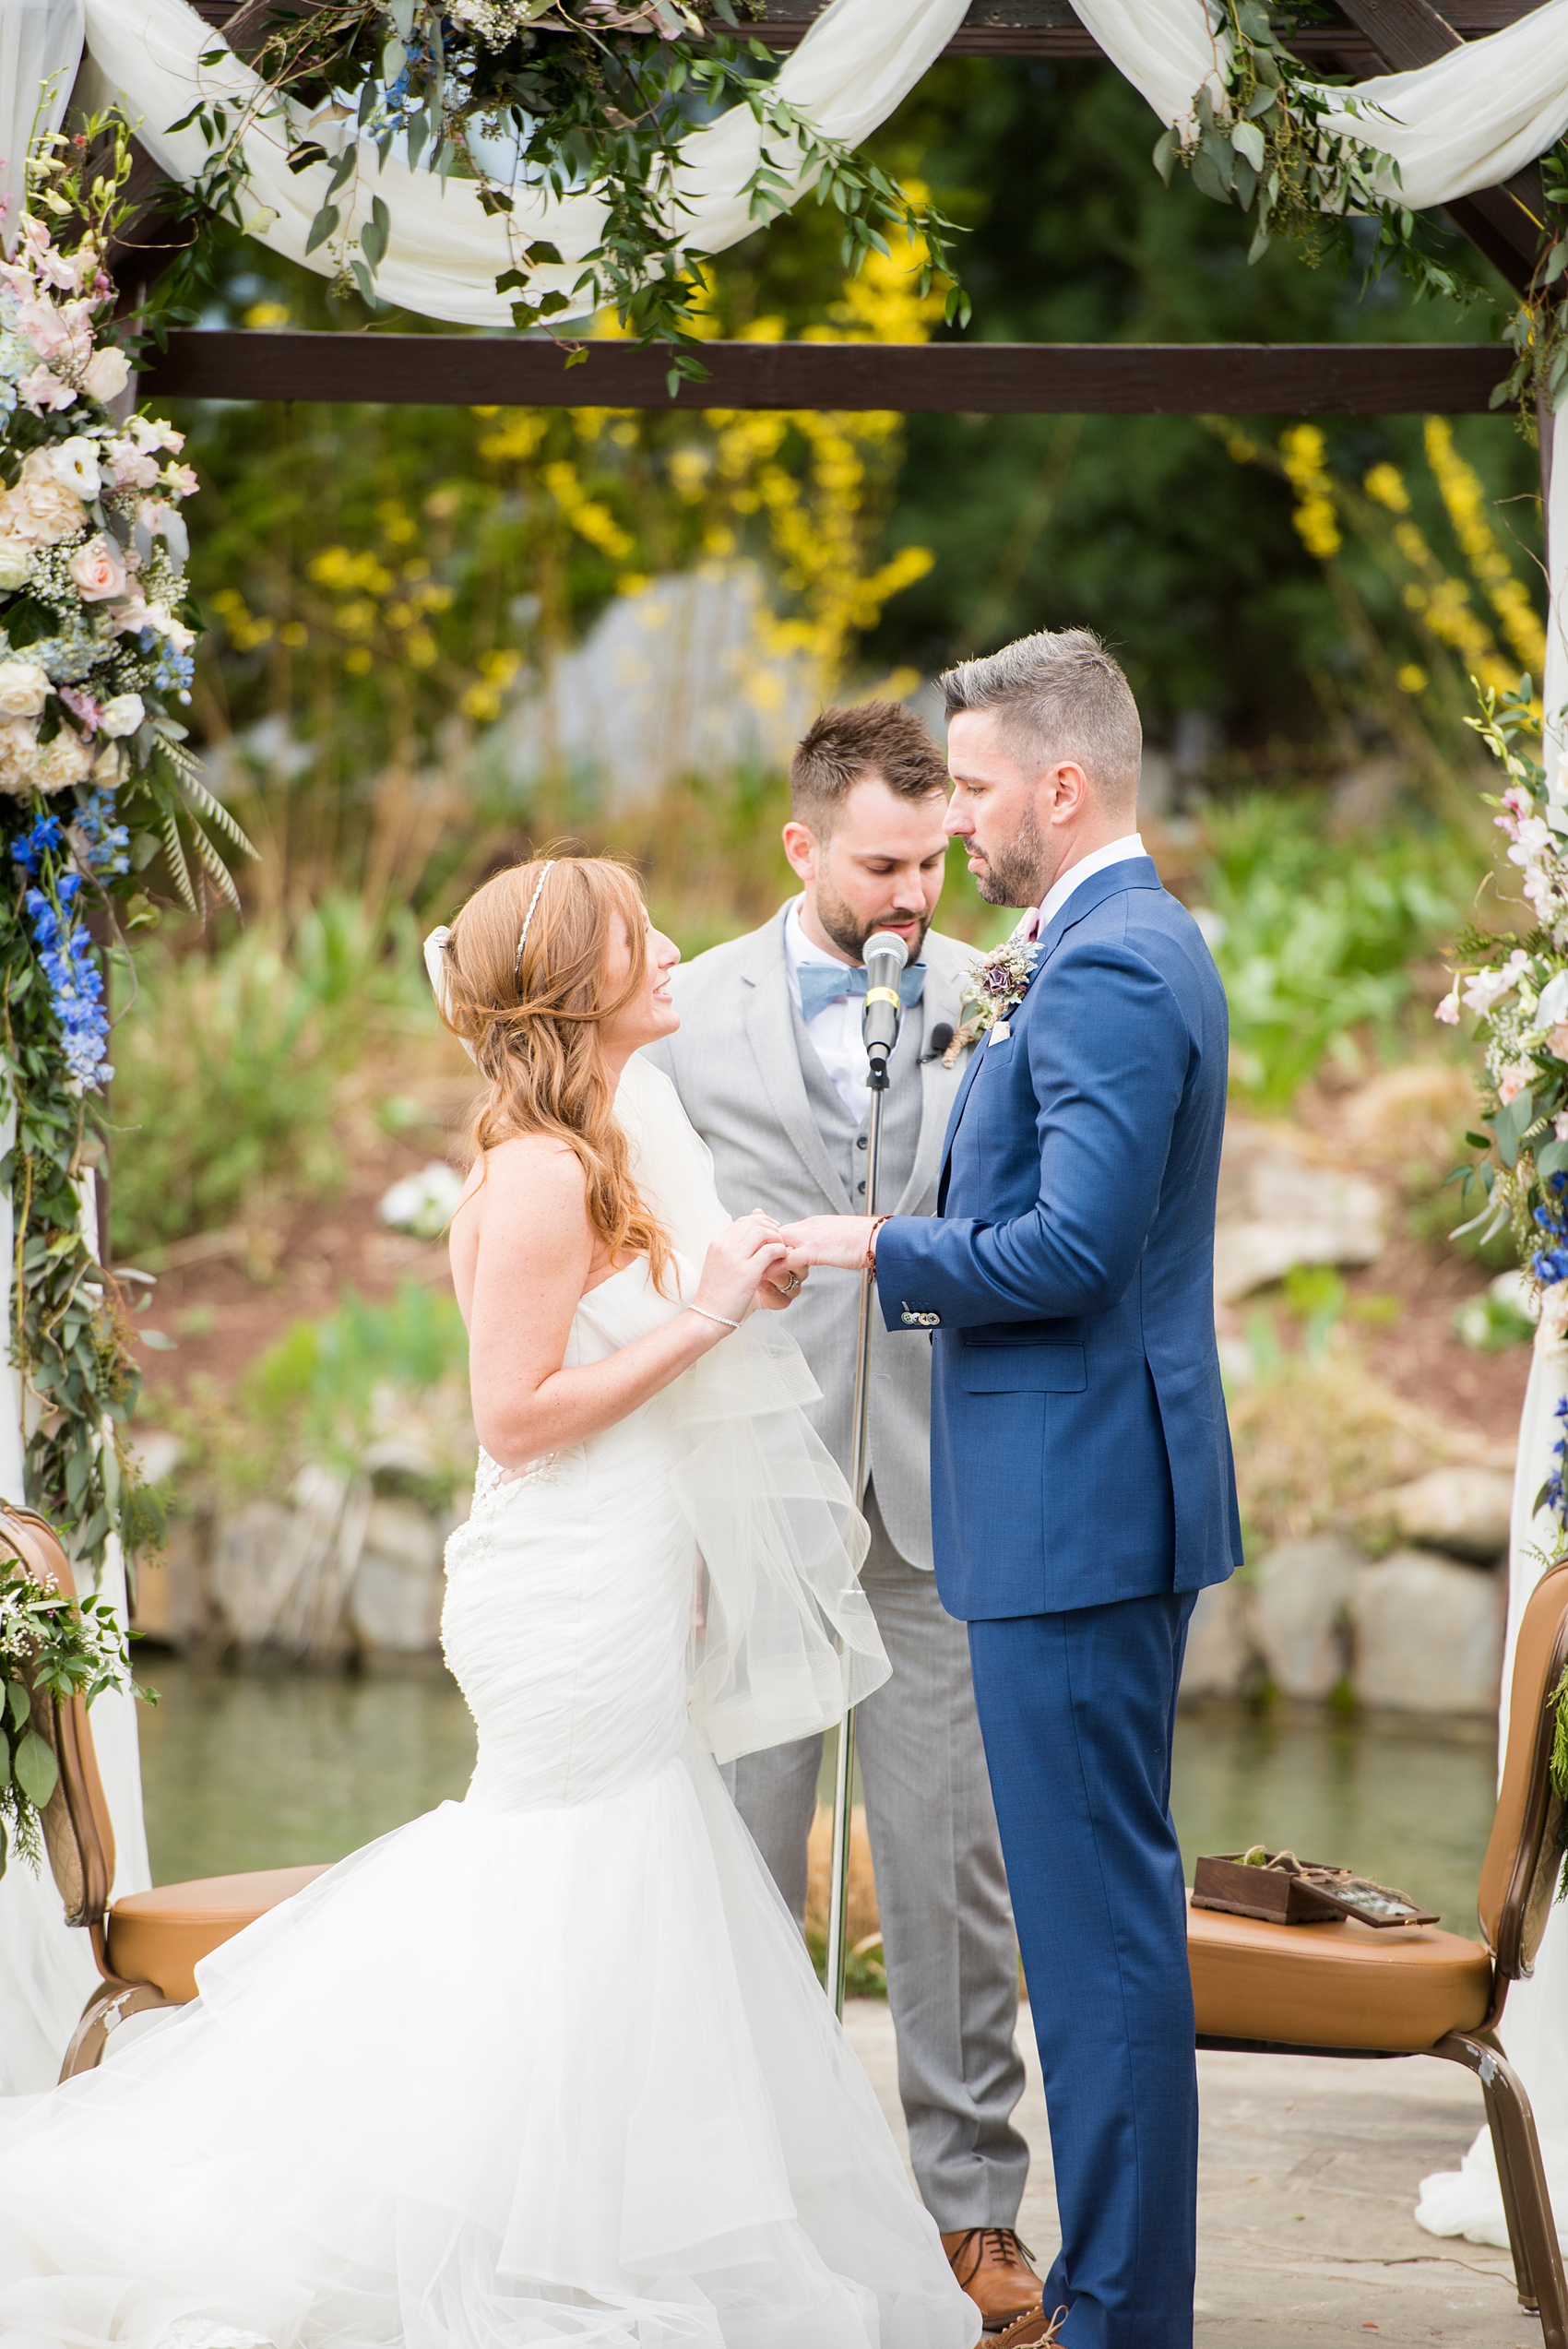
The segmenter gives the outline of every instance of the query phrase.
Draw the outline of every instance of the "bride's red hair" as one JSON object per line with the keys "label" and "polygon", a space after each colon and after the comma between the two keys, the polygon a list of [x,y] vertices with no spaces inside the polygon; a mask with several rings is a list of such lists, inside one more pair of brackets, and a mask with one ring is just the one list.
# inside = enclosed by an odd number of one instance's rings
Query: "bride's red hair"
{"label": "bride's red hair", "polygon": [[[441,1007],[445,1025],[469,1048],[487,1087],[470,1132],[479,1153],[521,1134],[553,1134],[576,1153],[585,1171],[589,1221],[612,1255],[646,1254],[655,1284],[662,1287],[671,1251],[669,1237],[636,1192],[626,1137],[613,1113],[613,1094],[600,1049],[599,1026],[635,998],[645,983],[647,956],[645,910],[635,874],[613,859],[567,856],[520,863],[494,875],[470,896],[455,919],[445,945],[446,984]],[[604,978],[618,921],[630,943],[631,965],[624,985],[612,997]]]}

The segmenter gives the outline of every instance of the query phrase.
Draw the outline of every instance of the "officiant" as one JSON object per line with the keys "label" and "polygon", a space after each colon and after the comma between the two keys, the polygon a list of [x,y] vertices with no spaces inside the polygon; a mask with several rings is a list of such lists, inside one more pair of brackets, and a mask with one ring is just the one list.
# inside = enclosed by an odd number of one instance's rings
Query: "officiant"
{"label": "officiant", "polygon": [[[820,715],[791,761],[791,813],[782,842],[802,890],[757,931],[708,951],[672,974],[681,1029],[647,1050],[674,1082],[688,1117],[712,1150],[719,1195],[733,1215],[759,1206],[780,1219],[865,1210],[869,1093],[861,1026],[866,939],[891,929],[907,942],[903,1017],[884,1110],[878,1205],[906,1215],[933,1214],[944,1133],[965,1060],[944,1065],[944,1050],[959,1026],[968,948],[930,928],[945,876],[947,766],[925,727],[899,705],[876,701]],[[873,1540],[861,1578],[894,1668],[891,1680],[858,1711],[857,1738],[912,2168],[958,2278],[993,2328],[1039,2303],[1041,2287],[1015,2233],[1028,2151],[1010,2119],[1025,2081],[1014,2041],[1018,1984],[1016,1945],[962,1627],[943,1612],[933,1582],[929,1490],[930,1349],[894,1340],[873,1317],[868,1517]],[[817,1802],[821,1737],[744,1757],[727,1770],[734,1797],[787,1904],[803,1923],[809,1834]],[[848,1472],[859,1282],[831,1271],[814,1275],[789,1320],[824,1393],[813,1414],[820,1433]]]}

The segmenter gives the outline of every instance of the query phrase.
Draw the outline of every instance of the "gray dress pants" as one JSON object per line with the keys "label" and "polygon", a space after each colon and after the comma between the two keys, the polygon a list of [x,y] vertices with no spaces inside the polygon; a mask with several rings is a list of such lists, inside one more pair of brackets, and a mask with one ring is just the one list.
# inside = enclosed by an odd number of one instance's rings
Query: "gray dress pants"
{"label": "gray dress pants", "polygon": [[[943,1611],[932,1575],[910,1566],[890,1543],[871,1490],[865,1505],[873,1540],[861,1578],[893,1667],[892,1676],[856,1713],[856,1733],[912,2165],[924,2203],[941,2229],[1014,2225],[1027,2177],[1028,2146],[1010,2122],[1025,2080],[1014,2040],[1018,1995],[1017,1951],[1000,1844],[975,1706],[966,1630]],[[809,1833],[816,1804],[823,1741],[820,1736],[740,1758],[723,1771],[732,1795],[790,1908],[803,1922]]]}

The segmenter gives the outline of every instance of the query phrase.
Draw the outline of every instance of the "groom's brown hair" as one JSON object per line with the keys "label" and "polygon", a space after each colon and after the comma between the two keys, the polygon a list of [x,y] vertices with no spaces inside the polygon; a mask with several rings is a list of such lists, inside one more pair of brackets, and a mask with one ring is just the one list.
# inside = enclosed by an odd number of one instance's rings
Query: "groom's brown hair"
{"label": "groom's brown hair", "polygon": [[821,840],[831,835],[849,789],[867,777],[881,780],[897,795],[915,801],[948,790],[949,777],[944,758],[925,726],[909,709],[894,702],[874,700],[847,707],[829,707],[821,712],[797,747],[790,766],[791,813]]}

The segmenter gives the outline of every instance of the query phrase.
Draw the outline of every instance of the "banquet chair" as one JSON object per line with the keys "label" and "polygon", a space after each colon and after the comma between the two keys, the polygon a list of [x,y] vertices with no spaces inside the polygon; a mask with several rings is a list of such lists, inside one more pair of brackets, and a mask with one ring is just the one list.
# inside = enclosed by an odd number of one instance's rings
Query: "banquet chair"
{"label": "banquet chair", "polygon": [[1524,2085],[1504,2057],[1496,2033],[1510,1982],[1529,1975],[1559,1882],[1568,1822],[1550,1774],[1558,1688],[1568,1667],[1568,1560],[1544,1573],[1526,1607],[1515,1651],[1508,1735],[1498,1805],[1479,1884],[1480,1943],[1431,1928],[1372,1928],[1354,1919],[1291,1927],[1188,1905],[1188,1948],[1200,2048],[1311,2056],[1381,2058],[1425,2054],[1461,2063],[1479,2076],[1495,2156],[1521,2307],[1540,2317],[1546,2349],[1568,2349],[1568,2293],[1533,2114]]}
{"label": "banquet chair", "polygon": [[[63,1704],[36,1691],[31,1722],[53,1749],[60,1774],[42,1822],[45,1849],[69,1926],[86,1929],[101,1980],[88,2001],[63,2059],[62,2081],[100,2063],[111,2030],[134,2013],[188,2003],[198,1995],[194,1970],[201,1959],[326,1871],[321,1864],[178,1882],[112,1901],[115,1857],[113,1828],[95,1755],[88,1706],[79,1696]],[[34,1580],[74,1595],[75,1582],[68,1558],[45,1521],[30,1512],[0,1503],[0,1553],[17,1559]]]}

